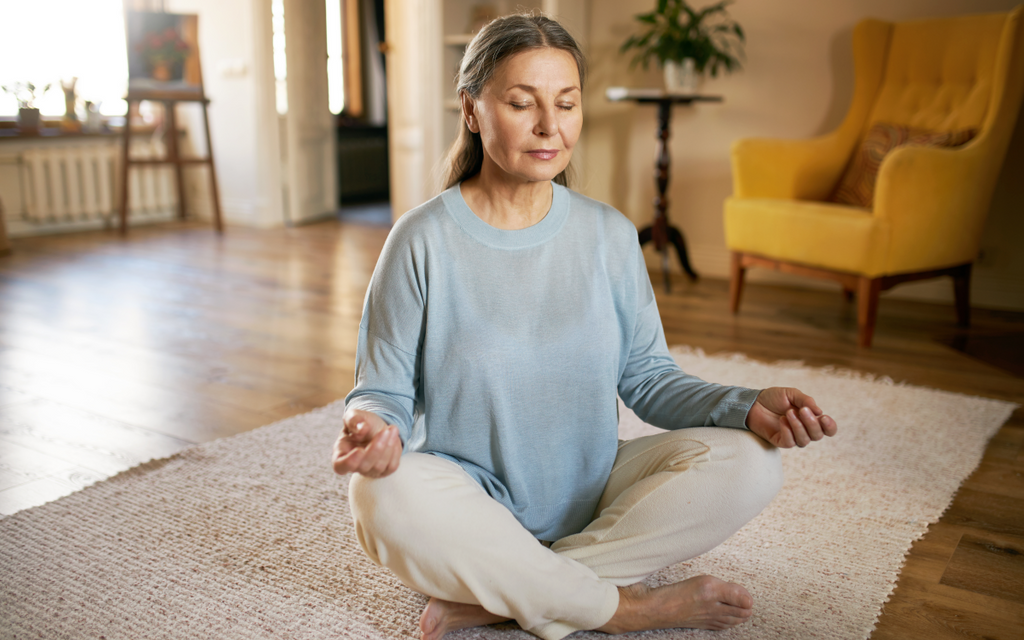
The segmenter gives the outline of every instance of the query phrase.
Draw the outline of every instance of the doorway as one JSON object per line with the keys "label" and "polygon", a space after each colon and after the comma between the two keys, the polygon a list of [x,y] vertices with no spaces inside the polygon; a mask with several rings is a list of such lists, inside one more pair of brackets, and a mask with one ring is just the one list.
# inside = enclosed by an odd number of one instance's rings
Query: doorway
{"label": "doorway", "polygon": [[273,53],[282,184],[281,189],[285,222],[292,226],[335,216],[348,205],[385,204],[390,199],[385,64],[382,44],[384,37],[384,0],[326,0],[319,2],[304,0],[272,0]]}

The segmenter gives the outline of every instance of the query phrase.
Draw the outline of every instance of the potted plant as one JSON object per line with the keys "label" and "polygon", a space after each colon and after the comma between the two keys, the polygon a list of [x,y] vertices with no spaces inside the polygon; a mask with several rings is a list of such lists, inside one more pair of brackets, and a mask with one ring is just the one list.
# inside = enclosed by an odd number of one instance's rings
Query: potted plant
{"label": "potted plant", "polygon": [[[632,49],[636,50],[630,67],[639,63],[646,69],[651,59],[655,58],[665,71],[666,89],[695,92],[696,75],[707,71],[716,78],[720,67],[729,72],[739,68],[745,36],[740,25],[728,17],[727,7],[732,0],[724,0],[697,10],[688,5],[686,0],[658,0],[654,11],[635,15],[636,20],[641,23],[643,31],[626,39],[619,52],[624,53]],[[679,78],[680,65],[684,71],[689,69],[690,82]]]}
{"label": "potted plant", "polygon": [[34,106],[37,98],[42,97],[50,88],[52,84],[47,84],[40,90],[31,82],[20,82],[9,85],[1,85],[0,89],[14,97],[19,104],[18,123],[20,134],[38,134],[40,129],[41,121],[39,109]]}

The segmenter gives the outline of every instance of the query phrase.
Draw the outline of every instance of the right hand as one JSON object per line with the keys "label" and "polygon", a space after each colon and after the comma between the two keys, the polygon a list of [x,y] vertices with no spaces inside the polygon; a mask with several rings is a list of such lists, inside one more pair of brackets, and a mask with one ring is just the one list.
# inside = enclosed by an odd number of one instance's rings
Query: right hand
{"label": "right hand", "polygon": [[334,446],[333,459],[333,470],[338,474],[358,473],[370,478],[380,478],[391,474],[398,468],[403,446],[396,427],[388,424],[375,413],[354,409],[348,409],[343,417],[344,426]]}

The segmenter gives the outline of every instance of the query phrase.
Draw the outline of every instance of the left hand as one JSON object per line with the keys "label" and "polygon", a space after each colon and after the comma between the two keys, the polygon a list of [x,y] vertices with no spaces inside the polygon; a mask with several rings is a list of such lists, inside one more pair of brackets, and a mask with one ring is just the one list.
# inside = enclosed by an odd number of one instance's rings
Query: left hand
{"label": "left hand", "polygon": [[772,387],[762,391],[748,413],[745,425],[754,433],[776,446],[782,448],[805,447],[812,441],[817,441],[826,436],[834,436],[837,431],[837,424],[831,417],[827,416],[811,397],[794,388]]}

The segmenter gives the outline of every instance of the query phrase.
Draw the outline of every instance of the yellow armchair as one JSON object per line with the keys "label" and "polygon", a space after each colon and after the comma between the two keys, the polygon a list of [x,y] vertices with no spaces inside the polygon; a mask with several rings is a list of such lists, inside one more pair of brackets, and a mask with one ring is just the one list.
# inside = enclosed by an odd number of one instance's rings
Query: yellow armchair
{"label": "yellow armchair", "polygon": [[[1024,6],[1009,13],[891,23],[867,19],[856,26],[853,36],[855,79],[853,102],[842,124],[830,134],[807,140],[743,139],[732,146],[734,192],[724,205],[726,243],[732,253],[731,308],[737,314],[746,269],[758,267],[838,281],[847,295],[858,294],[859,345],[871,345],[880,292],[903,282],[948,275],[953,277],[958,319],[965,326],[969,321],[969,281],[999,169],[1007,149],[1024,90]],[[978,133],[961,147],[901,146],[886,154],[880,165],[871,209],[827,202],[869,129],[878,122],[939,132],[972,129]]]}

